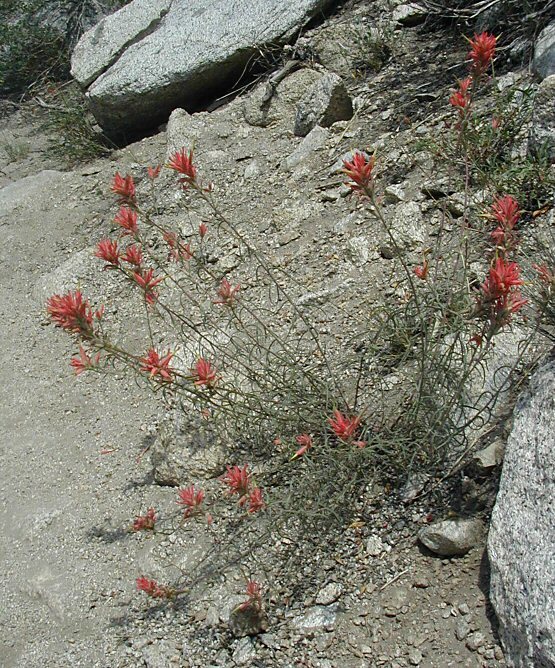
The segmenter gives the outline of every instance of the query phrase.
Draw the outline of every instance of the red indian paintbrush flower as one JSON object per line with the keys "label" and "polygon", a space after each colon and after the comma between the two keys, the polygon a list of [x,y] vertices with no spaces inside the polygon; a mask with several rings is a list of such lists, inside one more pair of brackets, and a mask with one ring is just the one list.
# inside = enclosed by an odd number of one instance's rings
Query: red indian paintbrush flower
{"label": "red indian paintbrush flower", "polygon": [[207,233],[208,232],[208,228],[206,224],[202,223],[199,226],[198,230],[200,238],[203,239]]}
{"label": "red indian paintbrush flower", "polygon": [[154,304],[158,298],[158,294],[154,289],[157,285],[163,281],[163,277],[156,278],[154,275],[154,270],[150,268],[146,270],[142,270],[139,272],[133,272],[132,275],[133,280],[143,289],[146,301],[150,305]]}
{"label": "red indian paintbrush flower", "polygon": [[119,174],[119,172],[116,172],[111,187],[112,192],[119,196],[121,200],[126,201],[133,204],[135,200],[135,184],[132,176],[128,175],[124,177]]}
{"label": "red indian paintbrush flower", "polygon": [[193,151],[191,150],[187,153],[184,147],[171,156],[168,165],[169,168],[174,170],[183,175],[180,181],[182,184],[186,185],[195,183],[197,171],[193,164]]}
{"label": "red indian paintbrush flower", "polygon": [[509,195],[504,195],[504,196],[496,198],[491,207],[491,211],[494,218],[502,225],[510,229],[514,228],[520,217],[521,213],[518,201]]}
{"label": "red indian paintbrush flower", "polygon": [[372,189],[373,181],[373,177],[372,173],[375,162],[375,155],[368,158],[360,152],[356,150],[351,161],[344,160],[342,172],[352,181],[347,184],[353,191],[366,194]]}
{"label": "red indian paintbrush flower", "polygon": [[94,254],[97,257],[105,261],[108,266],[104,268],[114,268],[119,266],[120,256],[118,246],[118,242],[108,239],[104,239],[98,244]]}
{"label": "red indian paintbrush flower", "polygon": [[125,252],[121,257],[122,260],[137,267],[141,267],[143,259],[141,245],[132,245],[127,248]]}
{"label": "red indian paintbrush flower", "polygon": [[233,287],[227,279],[222,279],[217,293],[219,298],[213,302],[216,304],[221,304],[229,306],[233,304],[240,289],[240,284]]}
{"label": "red indian paintbrush flower", "polygon": [[192,370],[192,374],[195,379],[194,384],[198,386],[205,386],[209,388],[213,388],[217,381],[217,373],[214,367],[204,358],[200,358],[195,364],[194,368]]}
{"label": "red indian paintbrush flower", "polygon": [[471,100],[469,89],[472,83],[472,79],[468,77],[458,82],[458,89],[453,90],[448,102],[454,107],[458,109],[461,115],[464,115],[470,104]]}
{"label": "red indian paintbrush flower", "polygon": [[227,486],[230,494],[237,494],[240,498],[241,506],[247,500],[247,496],[249,492],[249,487],[252,480],[246,463],[242,468],[236,465],[232,467],[228,466],[227,468],[227,472],[221,479],[223,483]]}
{"label": "red indian paintbrush flower", "polygon": [[176,591],[164,585],[160,585],[156,580],[147,578],[143,576],[136,579],[137,590],[144,592],[152,598],[166,598],[170,599],[175,597]]}
{"label": "red indian paintbrush flower", "polygon": [[[64,295],[53,295],[47,301],[47,311],[55,324],[60,327],[70,332],[82,335],[86,337],[92,336],[93,332],[93,315],[89,301],[84,299],[80,291],[76,290],[75,292],[69,292]],[[99,310],[96,317],[101,318],[101,313]]]}
{"label": "red indian paintbrush flower", "polygon": [[137,532],[143,530],[154,530],[155,526],[156,519],[155,508],[149,508],[145,514],[137,516],[133,524],[132,529]]}
{"label": "red indian paintbrush flower", "polygon": [[164,382],[171,381],[175,372],[173,368],[169,366],[170,362],[174,354],[168,351],[162,358],[154,348],[150,348],[147,352],[145,356],[138,360],[141,364],[140,371],[149,374],[151,379],[159,376],[159,380]]}
{"label": "red indian paintbrush flower", "polygon": [[248,513],[254,513],[264,509],[266,505],[263,499],[263,494],[261,488],[257,487],[250,491],[248,498],[249,506],[247,510]]}
{"label": "red indian paintbrush flower", "polygon": [[101,353],[99,352],[92,358],[89,356],[82,346],[80,346],[79,351],[79,356],[71,359],[70,364],[74,369],[77,376],[88,370],[92,369],[97,368],[100,360]]}
{"label": "red indian paintbrush flower", "polygon": [[252,608],[260,611],[262,607],[262,589],[260,584],[250,579],[247,583],[245,592],[248,598],[238,606],[238,609],[242,611]]}
{"label": "red indian paintbrush flower", "polygon": [[472,69],[477,75],[481,75],[489,66],[494,58],[496,45],[496,37],[486,32],[479,34],[475,34],[473,39],[470,39],[469,42],[471,49],[468,55],[472,62]]}
{"label": "red indian paintbrush flower", "polygon": [[520,268],[516,262],[509,262],[502,258],[498,258],[490,268],[488,275],[481,287],[482,295],[485,301],[488,302],[507,296],[513,287],[514,288],[523,285],[523,281],[520,277]]}
{"label": "red indian paintbrush flower", "polygon": [[196,489],[194,485],[179,490],[178,493],[179,498],[177,502],[180,505],[184,506],[184,517],[187,518],[197,511],[204,501],[205,495],[204,491],[201,489]]}
{"label": "red indian paintbrush flower", "polygon": [[551,268],[550,270],[545,263],[541,265],[535,264],[531,265],[536,271],[541,281],[549,286],[555,286],[555,273]]}
{"label": "red indian paintbrush flower", "polygon": [[425,259],[423,263],[424,264],[414,267],[413,272],[418,278],[422,280],[426,280],[429,272],[429,262]]}
{"label": "red indian paintbrush flower", "polygon": [[128,207],[122,205],[115,217],[115,222],[119,224],[124,230],[123,234],[134,236],[138,235],[137,213]]}
{"label": "red indian paintbrush flower", "polygon": [[303,456],[313,445],[313,441],[311,435],[304,433],[294,437],[298,445],[301,446],[295,453],[291,459],[296,459]]}
{"label": "red indian paintbrush flower", "polygon": [[154,166],[156,167],[149,166],[147,169],[148,176],[150,180],[154,181],[159,175],[161,170],[161,165]]}
{"label": "red indian paintbrush flower", "polygon": [[347,417],[338,410],[336,408],[332,417],[328,419],[328,423],[329,423],[333,432],[340,440],[348,442],[354,437],[360,427],[361,421],[360,416]]}

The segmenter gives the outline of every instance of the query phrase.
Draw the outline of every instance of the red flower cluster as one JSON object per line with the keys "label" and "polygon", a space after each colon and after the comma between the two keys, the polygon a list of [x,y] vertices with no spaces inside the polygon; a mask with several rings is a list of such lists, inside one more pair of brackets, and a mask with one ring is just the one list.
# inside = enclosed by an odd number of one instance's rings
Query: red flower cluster
{"label": "red flower cluster", "polygon": [[132,176],[128,175],[124,177],[119,174],[119,172],[116,172],[111,187],[112,192],[119,196],[121,201],[131,204],[135,204],[135,193],[136,193],[134,181]]}
{"label": "red flower cluster", "polygon": [[512,315],[520,310],[528,301],[522,297],[518,288],[523,284],[520,274],[520,269],[516,262],[511,262],[499,257],[490,268],[488,275],[481,287],[481,293],[478,299],[478,312],[486,315],[489,322],[489,330],[488,335],[492,336],[499,332],[501,328],[510,323]]}
{"label": "red flower cluster", "polygon": [[191,370],[194,380],[194,384],[198,386],[204,386],[210,389],[215,387],[217,380],[217,373],[215,368],[204,358],[200,358],[195,364],[194,368]]}
{"label": "red flower cluster", "polygon": [[426,280],[428,276],[429,270],[429,264],[428,260],[424,260],[423,264],[418,266],[414,267],[413,272],[418,278],[422,280]]}
{"label": "red flower cluster", "polygon": [[171,599],[175,597],[176,591],[166,586],[159,584],[156,580],[147,578],[143,576],[136,579],[137,590],[144,592],[152,598],[162,598]]}
{"label": "red flower cluster", "polygon": [[86,371],[98,367],[99,362],[101,353],[99,352],[92,358],[89,356],[82,346],[80,346],[79,351],[79,356],[71,359],[70,364],[74,369],[77,376]]}
{"label": "red flower cluster", "polygon": [[[75,292],[69,292],[64,295],[53,295],[47,301],[47,311],[55,324],[60,327],[70,332],[75,333],[88,338],[93,335],[93,314],[89,301],[84,299],[80,291],[76,290]],[[96,316],[99,320],[102,315],[102,309],[96,312]]]}
{"label": "red flower cluster", "polygon": [[251,608],[253,608],[259,611],[262,609],[262,589],[260,584],[250,579],[247,583],[246,590],[247,600],[242,603],[237,608],[242,611]]}
{"label": "red flower cluster", "polygon": [[194,485],[178,490],[179,499],[177,503],[185,507],[184,512],[184,517],[187,518],[191,517],[200,507],[204,501],[205,495],[204,491],[201,489],[196,490]]}
{"label": "red flower cluster", "polygon": [[490,235],[498,250],[506,254],[514,249],[518,243],[519,239],[514,229],[519,219],[521,214],[518,202],[514,198],[509,195],[505,195],[496,199],[491,208],[491,215],[499,224],[491,233]]}
{"label": "red flower cluster", "polygon": [[298,445],[301,446],[295,453],[292,459],[296,459],[303,456],[313,445],[313,441],[311,435],[304,433],[294,437]]}
{"label": "red flower cluster", "polygon": [[363,448],[366,443],[362,441],[353,441],[353,439],[359,430],[361,424],[361,420],[360,416],[347,417],[338,410],[334,411],[333,417],[329,418],[328,421],[333,432],[338,439],[345,442],[352,443]]}
{"label": "red flower cluster", "polygon": [[115,217],[114,221],[124,229],[123,235],[137,236],[138,234],[137,213],[128,207],[122,205]]}
{"label": "red flower cluster", "polygon": [[193,164],[193,151],[191,150],[187,153],[184,147],[171,156],[168,167],[183,175],[180,181],[185,187],[188,185],[194,184],[196,181],[197,170]]}
{"label": "red flower cluster", "polygon": [[154,289],[157,285],[163,281],[163,277],[154,277],[154,271],[151,267],[151,269],[141,270],[132,273],[133,280],[143,289],[146,302],[150,305],[154,304],[158,298],[158,294]]}
{"label": "red flower cluster", "polygon": [[125,254],[121,256],[121,259],[126,262],[139,268],[142,264],[143,259],[141,245],[131,245],[126,249]]}
{"label": "red flower cluster", "polygon": [[120,255],[118,247],[118,242],[108,239],[104,239],[98,244],[94,255],[99,258],[105,261],[108,265],[104,268],[115,268],[119,266],[120,260]]}
{"label": "red flower cluster", "polygon": [[203,239],[206,235],[208,231],[208,228],[206,224],[205,223],[201,223],[199,226],[198,230],[200,238]]}
{"label": "red flower cluster", "polygon": [[149,508],[145,514],[137,516],[133,524],[132,529],[137,532],[143,530],[154,530],[155,526],[156,519],[155,508]]}
{"label": "red flower cluster", "polygon": [[139,359],[141,364],[140,371],[149,374],[151,379],[158,377],[161,382],[169,382],[173,380],[175,370],[169,366],[170,362],[173,357],[173,353],[169,352],[164,356],[162,358],[154,348],[150,348],[147,352],[146,356]]}
{"label": "red flower cluster", "polygon": [[149,166],[147,169],[148,176],[150,180],[154,181],[159,175],[161,170],[161,165],[154,166],[156,167]]}
{"label": "red flower cluster", "polygon": [[229,306],[232,306],[240,289],[240,284],[233,287],[227,279],[222,279],[221,283],[218,290],[218,299],[213,302],[216,304],[221,304]]}
{"label": "red flower cluster", "polygon": [[222,478],[222,482],[228,487],[228,491],[231,495],[235,494],[239,496],[239,505],[244,506],[248,501],[248,513],[254,513],[260,511],[266,507],[263,497],[262,489],[256,486],[251,487],[252,481],[251,476],[246,463],[243,467],[235,466],[231,467],[227,466],[227,472]]}
{"label": "red flower cluster", "polygon": [[375,163],[375,155],[368,158],[361,152],[356,151],[351,161],[344,160],[342,171],[351,181],[346,184],[354,191],[364,195],[368,195],[372,189],[373,185],[373,177],[372,173]]}
{"label": "red flower cluster", "polygon": [[496,37],[486,32],[479,34],[475,34],[473,39],[470,39],[469,42],[471,49],[468,55],[472,62],[472,69],[475,74],[479,76],[488,69],[495,55],[496,43]]}
{"label": "red flower cluster", "polygon": [[453,91],[449,99],[449,103],[458,110],[461,117],[464,117],[468,110],[471,100],[470,90],[472,82],[472,77],[468,77],[458,82],[458,89]]}

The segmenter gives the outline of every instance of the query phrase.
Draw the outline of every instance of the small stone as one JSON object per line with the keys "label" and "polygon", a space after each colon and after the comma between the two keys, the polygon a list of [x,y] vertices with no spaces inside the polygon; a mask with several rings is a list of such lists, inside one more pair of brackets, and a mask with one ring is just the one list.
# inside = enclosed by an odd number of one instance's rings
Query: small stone
{"label": "small stone", "polygon": [[412,27],[421,24],[424,20],[426,16],[425,10],[420,6],[414,3],[400,5],[392,12],[392,19],[394,22],[406,27]]}
{"label": "small stone", "polygon": [[379,536],[372,536],[368,538],[366,545],[366,550],[369,555],[373,557],[377,557],[383,552],[385,548],[383,542]]}
{"label": "small stone", "polygon": [[455,628],[455,634],[456,638],[460,641],[464,640],[470,633],[470,626],[465,620],[461,619],[457,621]]}
{"label": "small stone", "polygon": [[487,471],[501,464],[503,460],[504,444],[499,438],[485,448],[475,453],[473,460],[474,465],[481,471]]}
{"label": "small stone", "polygon": [[264,632],[268,629],[268,619],[264,610],[256,606],[252,605],[245,607],[239,605],[231,611],[228,622],[230,630],[235,637],[240,638],[245,636],[249,636]]}
{"label": "small stone", "polygon": [[352,101],[341,78],[335,73],[327,73],[308,90],[299,102],[295,122],[294,133],[298,136],[305,136],[317,125],[328,127],[339,120],[349,120],[353,115],[353,108]]}
{"label": "small stone", "polygon": [[293,623],[296,628],[302,631],[310,631],[320,629],[331,630],[335,624],[337,616],[337,606],[314,606],[308,609],[305,614],[295,619]]}
{"label": "small stone", "polygon": [[246,179],[250,179],[254,178],[258,176],[260,172],[260,168],[259,164],[256,160],[252,160],[246,167],[244,172],[244,176]]}
{"label": "small stone", "polygon": [[417,666],[422,662],[423,656],[421,651],[417,649],[411,649],[408,654],[408,659],[410,664],[416,666]]}
{"label": "small stone", "polygon": [[239,641],[232,656],[234,662],[238,665],[252,665],[256,655],[256,651],[251,639],[247,637]]}
{"label": "small stone", "polygon": [[497,661],[500,661],[504,659],[504,654],[502,649],[500,646],[496,645],[494,648],[494,656]]}
{"label": "small stone", "polygon": [[465,554],[479,543],[482,538],[483,526],[479,520],[475,519],[465,519],[459,518],[440,521],[423,528],[419,533],[418,538],[420,542],[433,552],[440,556],[457,556]]}
{"label": "small stone", "polygon": [[470,609],[467,603],[463,601],[458,607],[458,611],[459,611],[461,615],[466,615],[470,614]]}
{"label": "small stone", "polygon": [[414,578],[413,583],[413,587],[418,588],[425,589],[429,587],[430,587],[430,581],[424,576],[419,575]]}
{"label": "small stone", "polygon": [[482,633],[478,632],[474,632],[467,638],[466,643],[466,647],[471,651],[476,651],[485,644],[486,639]]}
{"label": "small stone", "polygon": [[316,597],[316,603],[325,606],[335,602],[340,596],[342,592],[342,588],[340,584],[335,582],[330,582],[323,588],[319,591]]}
{"label": "small stone", "polygon": [[284,166],[286,170],[291,170],[302,162],[309,158],[312,154],[324,147],[329,136],[329,131],[316,125],[308,134],[292,153],[285,159]]}

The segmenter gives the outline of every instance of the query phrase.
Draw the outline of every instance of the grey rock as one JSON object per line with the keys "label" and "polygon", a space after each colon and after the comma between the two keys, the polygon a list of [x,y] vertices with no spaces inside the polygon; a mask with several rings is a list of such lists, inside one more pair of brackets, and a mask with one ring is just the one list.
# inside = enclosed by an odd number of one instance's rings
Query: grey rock
{"label": "grey rock", "polygon": [[410,665],[417,666],[423,661],[423,654],[419,649],[413,648],[409,649],[408,658]]}
{"label": "grey rock", "polygon": [[470,632],[470,626],[465,619],[461,619],[457,621],[455,628],[455,634],[456,638],[460,641],[464,640]]}
{"label": "grey rock", "polygon": [[158,484],[176,486],[192,478],[212,478],[222,474],[225,470],[226,454],[226,445],[221,437],[208,422],[192,415],[186,415],[182,410],[173,410],[165,416],[160,426],[157,437],[150,450],[150,457],[155,479]]}
{"label": "grey rock", "polygon": [[425,240],[425,229],[422,212],[418,203],[413,201],[399,203],[395,208],[391,217],[391,231],[400,251],[418,248]]}
{"label": "grey rock", "polygon": [[475,453],[473,459],[474,466],[480,470],[485,471],[493,468],[503,462],[504,443],[498,438],[485,448]]}
{"label": "grey rock", "polygon": [[305,614],[293,620],[293,625],[298,629],[302,631],[311,631],[321,629],[330,630],[334,627],[337,617],[337,605],[332,605],[328,606],[314,606],[308,609]]}
{"label": "grey rock", "polygon": [[241,637],[254,635],[262,633],[268,629],[268,618],[264,610],[256,606],[243,607],[239,604],[230,613],[228,624],[231,631],[235,637]]}
{"label": "grey rock", "polygon": [[248,62],[267,47],[286,43],[308,20],[331,4],[331,0],[299,0],[294,3],[284,3],[279,0],[252,2],[245,0],[198,0],[194,3],[184,0],[157,2],[145,0],[135,0],[114,14],[102,20],[97,26],[85,33],[76,47],[72,65],[73,75],[82,86],[86,88],[91,110],[99,123],[105,130],[115,133],[151,128],[165,121],[174,107],[197,110],[234,83]]}
{"label": "grey rock", "polygon": [[256,651],[253,643],[250,638],[244,638],[239,641],[233,653],[232,657],[235,664],[240,666],[251,665],[256,655]]}
{"label": "grey rock", "polygon": [[372,536],[368,538],[366,545],[366,550],[369,555],[375,557],[379,556],[383,552],[385,551],[385,546],[380,537],[378,536]]}
{"label": "grey rock", "polygon": [[172,4],[172,0],[134,0],[112,15],[107,17],[85,33],[76,46],[73,52],[71,62],[71,73],[81,86],[88,86],[112,65],[126,49],[139,39],[144,37],[156,28]]}
{"label": "grey rock", "polygon": [[284,166],[287,170],[291,170],[302,162],[309,158],[314,152],[322,149],[325,145],[329,136],[329,131],[319,126],[315,126],[308,134],[297,147],[294,152],[287,157],[284,162]]}
{"label": "grey rock", "polygon": [[242,111],[244,119],[250,126],[263,127],[278,125],[289,130],[295,119],[298,103],[305,93],[322,75],[316,71],[308,68],[301,68],[300,70],[294,71],[277,84],[273,95],[268,99],[267,82],[262,82],[250,94],[246,95],[242,103]]}
{"label": "grey rock", "polygon": [[295,122],[294,133],[298,136],[305,136],[317,125],[328,127],[337,121],[351,119],[353,114],[352,101],[341,78],[335,73],[327,73],[308,90],[299,103]]}
{"label": "grey rock", "polygon": [[537,155],[545,152],[548,158],[551,162],[555,162],[555,73],[543,80],[538,89],[534,102],[534,108],[531,126],[528,141],[528,150],[533,155]]}
{"label": "grey rock", "polygon": [[412,27],[421,24],[424,20],[426,16],[426,12],[420,5],[413,3],[399,5],[393,12],[392,15],[392,21],[406,27]]}
{"label": "grey rock", "polygon": [[348,242],[348,249],[351,260],[356,267],[360,267],[366,264],[371,259],[376,259],[379,257],[377,251],[371,249],[369,239],[363,236],[357,236],[349,238]]}
{"label": "grey rock", "polygon": [[485,644],[486,639],[483,633],[477,631],[469,635],[466,641],[466,647],[471,651],[476,651]]}
{"label": "grey rock", "polygon": [[340,584],[336,582],[330,582],[321,589],[318,593],[316,597],[316,603],[323,606],[329,605],[335,602],[340,597],[342,592],[342,588]]}
{"label": "grey rock", "polygon": [[162,640],[153,644],[147,645],[142,649],[142,653],[145,664],[147,668],[165,668],[169,665],[171,665],[171,659],[178,654],[178,647],[173,643],[166,640]]}
{"label": "grey rock", "polygon": [[555,74],[555,20],[543,29],[539,36],[535,46],[534,55],[532,66],[533,71],[541,77],[545,78]]}
{"label": "grey rock", "polygon": [[555,610],[552,593],[555,589],[555,506],[553,502],[555,491],[555,363],[552,357],[532,377],[529,389],[519,400],[514,412],[513,429],[507,441],[499,491],[493,512],[488,540],[488,549],[491,571],[490,597],[499,622],[499,630],[508,666],[555,666]]}
{"label": "grey rock", "polygon": [[478,519],[464,519],[458,518],[440,521],[423,528],[419,533],[418,537],[421,543],[433,552],[441,556],[456,556],[465,554],[479,543],[482,537],[483,531],[483,525]]}

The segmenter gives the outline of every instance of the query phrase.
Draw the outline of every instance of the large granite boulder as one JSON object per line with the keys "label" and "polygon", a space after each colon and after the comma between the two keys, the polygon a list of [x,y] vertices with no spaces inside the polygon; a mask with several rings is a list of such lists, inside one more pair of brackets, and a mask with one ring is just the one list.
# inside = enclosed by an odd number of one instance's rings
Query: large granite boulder
{"label": "large granite boulder", "polygon": [[534,102],[534,108],[532,122],[529,133],[528,145],[529,151],[532,155],[545,155],[553,164],[555,161],[555,73],[545,78],[539,86]]}
{"label": "large granite boulder", "polygon": [[546,26],[540,34],[535,45],[534,56],[532,63],[532,70],[542,78],[545,78],[551,75],[555,74],[555,21]]}
{"label": "large granite boulder", "polygon": [[200,109],[221,92],[232,88],[249,62],[261,52],[287,42],[312,18],[331,4],[332,0],[135,0],[84,34],[75,49],[72,59],[72,74],[87,92],[92,112],[105,130],[114,133],[122,133],[151,128],[166,120],[173,108],[182,107],[189,111]]}
{"label": "large granite boulder", "polygon": [[532,378],[530,389],[520,400],[515,410],[513,430],[508,440],[498,496],[493,513],[488,541],[488,549],[491,566],[491,601],[498,616],[500,633],[508,665],[520,668],[546,668],[555,666],[555,462],[555,359],[550,359]]}

